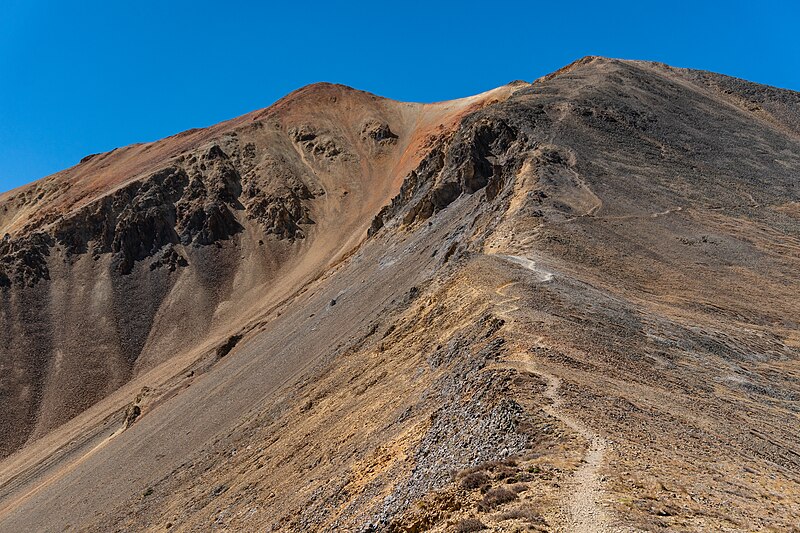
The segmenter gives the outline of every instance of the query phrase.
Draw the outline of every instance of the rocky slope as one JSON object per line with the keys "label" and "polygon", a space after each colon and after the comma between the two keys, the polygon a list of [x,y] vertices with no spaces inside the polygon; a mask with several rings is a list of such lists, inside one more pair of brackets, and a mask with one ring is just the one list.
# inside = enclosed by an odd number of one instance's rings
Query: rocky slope
{"label": "rocky slope", "polygon": [[436,104],[404,104],[328,83],[308,86],[268,108],[210,128],[87,158],[78,166],[0,197],[0,322],[7,333],[0,344],[0,452],[0,530],[232,530],[473,531],[485,526],[500,531],[793,530],[800,519],[800,448],[798,444],[800,275],[800,94],[717,75],[649,63],[586,58],[531,84],[517,82],[472,98]]}
{"label": "rocky slope", "polygon": [[231,335],[266,307],[272,306],[341,258],[362,238],[365,226],[392,191],[404,168],[414,164],[420,139],[470,105],[472,101],[434,106],[399,104],[342,87],[322,84],[300,90],[270,108],[203,131],[188,132],[150,145],[135,146],[85,158],[80,165],[2,197],[0,280],[3,302],[0,325],[8,332],[1,349],[3,402],[1,452],[7,454],[65,422],[123,384],[178,354]]}

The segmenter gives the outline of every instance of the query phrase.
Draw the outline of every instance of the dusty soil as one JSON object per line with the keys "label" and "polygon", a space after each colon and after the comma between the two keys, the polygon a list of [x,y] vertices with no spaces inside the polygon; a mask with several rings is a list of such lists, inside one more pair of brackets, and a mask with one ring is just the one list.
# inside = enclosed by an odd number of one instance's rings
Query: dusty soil
{"label": "dusty soil", "polygon": [[478,531],[796,531],[800,518],[800,324],[800,134],[800,94],[664,65],[589,57],[531,84],[517,83],[472,98],[429,105],[397,103],[339,86],[310,85],[268,108],[217,126],[98,156],[31,186],[0,196],[2,325],[8,333],[0,344],[3,460],[0,464],[0,531]]}

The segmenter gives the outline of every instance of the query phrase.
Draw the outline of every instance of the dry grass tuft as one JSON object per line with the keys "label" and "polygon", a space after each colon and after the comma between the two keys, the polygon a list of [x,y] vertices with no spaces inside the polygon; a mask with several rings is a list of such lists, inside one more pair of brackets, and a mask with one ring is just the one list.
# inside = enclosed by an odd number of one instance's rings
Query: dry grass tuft
{"label": "dry grass tuft", "polygon": [[475,518],[468,518],[460,521],[456,524],[455,529],[456,533],[467,533],[484,530],[487,527],[481,521]]}
{"label": "dry grass tuft", "polygon": [[517,494],[505,487],[498,487],[487,491],[482,501],[478,505],[480,511],[488,511],[497,507],[503,504],[517,499]]}
{"label": "dry grass tuft", "polygon": [[475,472],[464,475],[460,482],[461,487],[468,490],[472,490],[477,489],[488,483],[489,483],[489,477],[483,472]]}

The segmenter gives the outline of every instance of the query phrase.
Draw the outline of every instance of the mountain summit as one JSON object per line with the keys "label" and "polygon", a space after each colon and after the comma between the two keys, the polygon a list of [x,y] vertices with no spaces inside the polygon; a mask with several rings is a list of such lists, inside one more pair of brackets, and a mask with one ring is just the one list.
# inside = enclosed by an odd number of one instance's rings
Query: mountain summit
{"label": "mountain summit", "polygon": [[800,521],[800,298],[800,94],[724,76],[645,62],[586,57],[532,83],[516,82],[476,96],[432,104],[401,103],[327,82],[306,87],[263,109],[215,126],[83,158],[80,164],[0,197],[0,531],[209,531],[569,531],[573,532],[766,530],[791,531]]}

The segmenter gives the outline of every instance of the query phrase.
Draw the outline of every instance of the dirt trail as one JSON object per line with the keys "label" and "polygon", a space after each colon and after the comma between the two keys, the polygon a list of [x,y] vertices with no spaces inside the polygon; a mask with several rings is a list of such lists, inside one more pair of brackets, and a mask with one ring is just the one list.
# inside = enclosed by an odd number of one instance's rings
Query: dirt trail
{"label": "dirt trail", "polygon": [[[588,441],[588,447],[581,464],[576,470],[563,495],[561,511],[563,515],[563,522],[561,530],[573,533],[607,533],[624,531],[609,526],[608,516],[600,503],[602,494],[600,471],[606,452],[610,445],[608,441],[590,429],[563,409],[564,400],[560,393],[561,381],[558,377],[543,370],[528,353],[516,353],[517,359],[508,360],[519,369],[538,375],[546,381],[547,385],[544,395],[551,403],[542,409]],[[496,254],[500,258],[522,266],[536,274],[536,282],[543,283],[551,281],[555,275],[537,266],[535,261],[521,256]],[[519,297],[510,296],[503,291],[520,282],[512,282],[497,288],[496,293],[506,299],[499,303],[501,317],[512,322],[511,314],[519,309],[517,302]]]}
{"label": "dirt trail", "polygon": [[494,254],[506,260],[520,265],[535,273],[538,277],[538,282],[550,282],[553,278],[553,274],[542,269],[536,266],[536,262],[530,259],[520,256],[512,255]]}
{"label": "dirt trail", "polygon": [[683,211],[683,207],[677,207],[662,211],[648,214],[624,215],[596,215],[598,209],[594,209],[586,213],[565,219],[561,223],[571,222],[586,217],[590,217],[605,220],[628,220],[648,218],[656,218]]}
{"label": "dirt trail", "polygon": [[548,385],[544,395],[551,401],[550,405],[544,407],[544,411],[562,422],[571,429],[582,436],[589,444],[582,463],[575,472],[565,494],[562,510],[566,513],[564,530],[581,533],[598,533],[616,531],[609,527],[605,511],[600,504],[602,489],[599,472],[604,460],[608,442],[562,409],[563,399],[559,392],[561,383],[559,378],[545,372],[531,361],[514,361],[521,364],[523,369],[540,376],[546,380]]}

